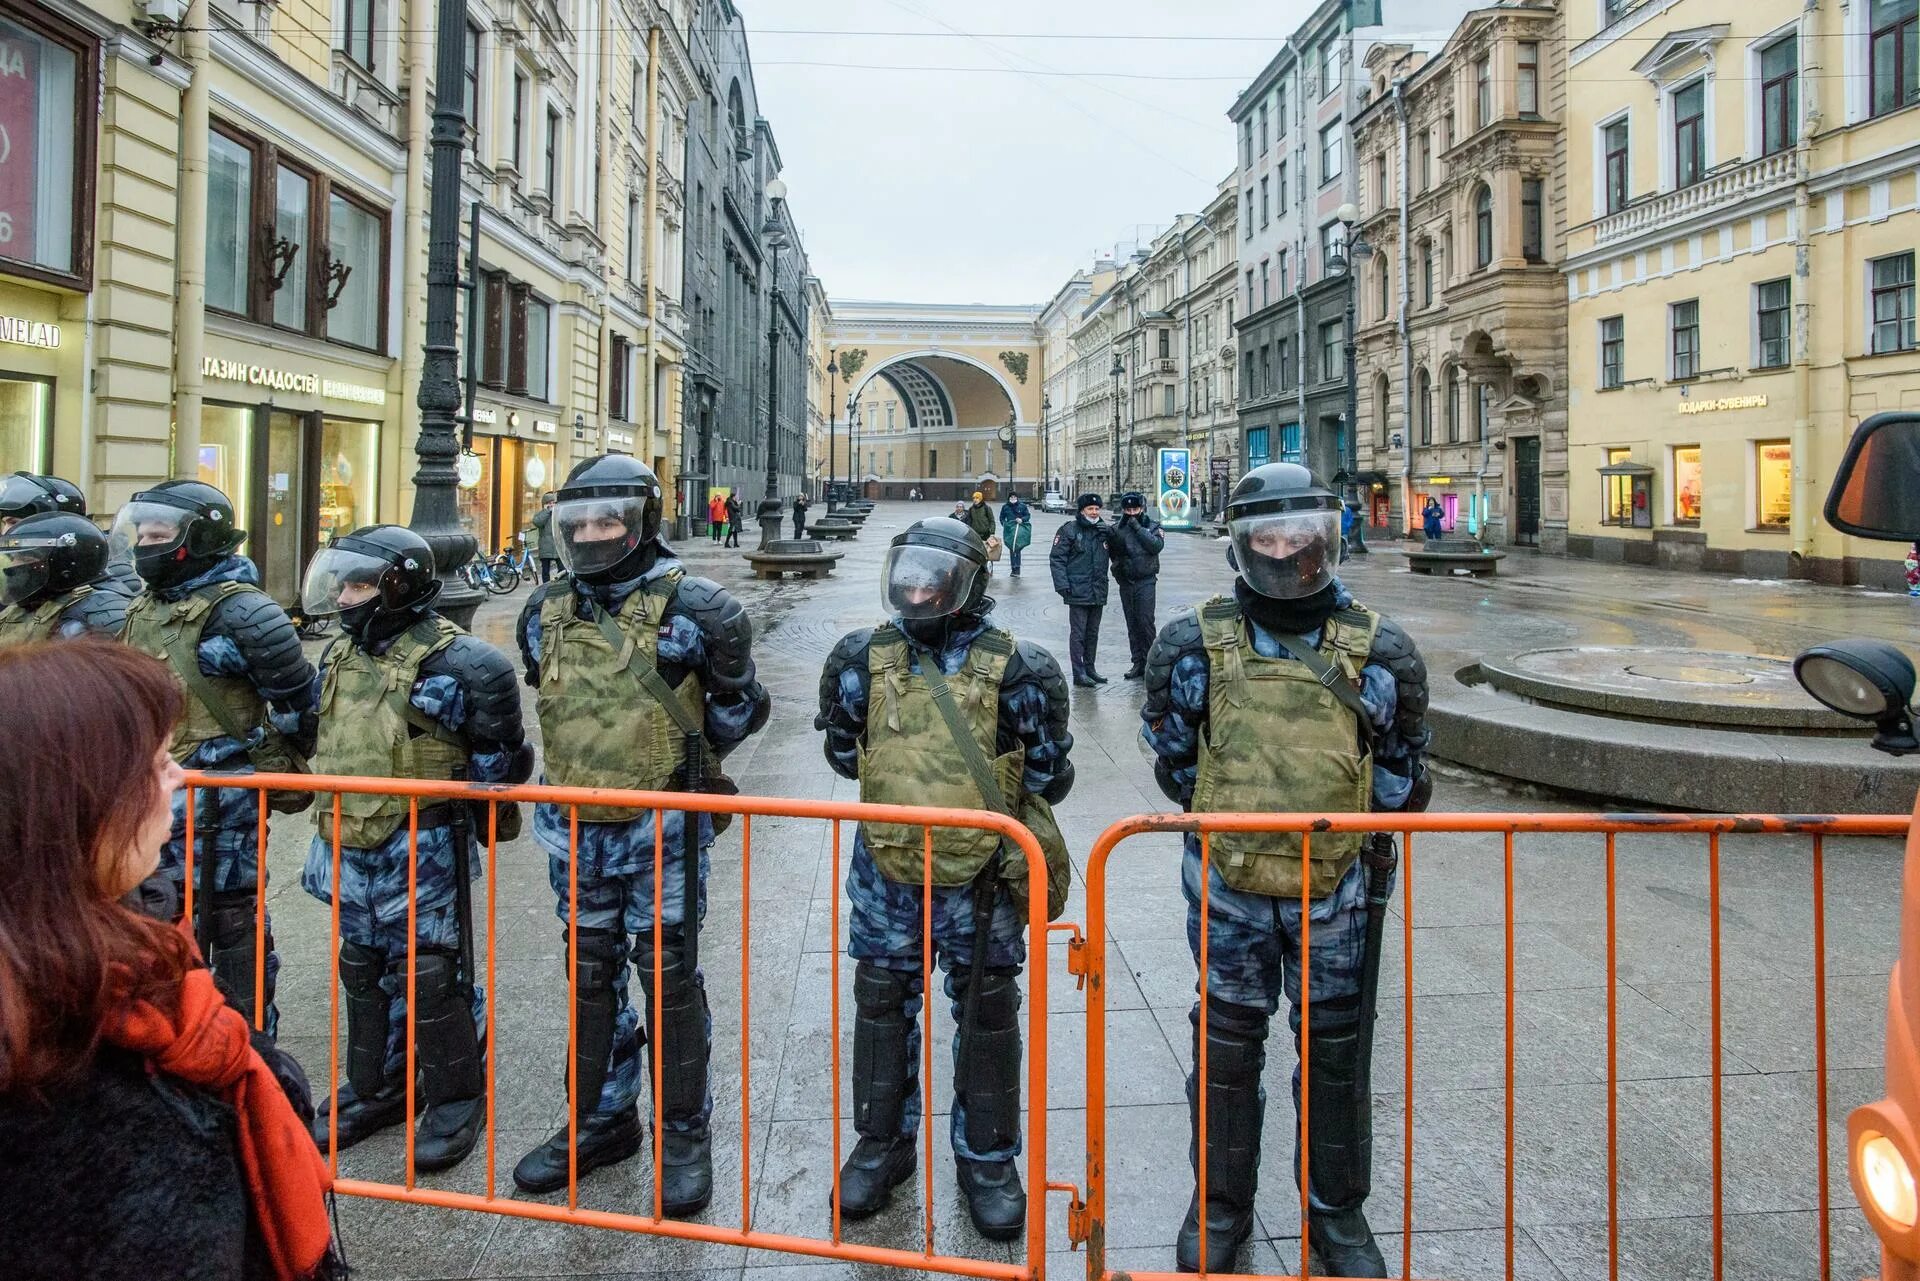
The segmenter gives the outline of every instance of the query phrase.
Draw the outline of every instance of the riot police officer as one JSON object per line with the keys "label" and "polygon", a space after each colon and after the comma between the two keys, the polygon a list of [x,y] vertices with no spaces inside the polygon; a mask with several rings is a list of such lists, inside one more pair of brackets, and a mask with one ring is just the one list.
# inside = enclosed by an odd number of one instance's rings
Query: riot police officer
{"label": "riot police officer", "polygon": [[[1037,643],[1018,641],[991,621],[986,547],[972,527],[949,516],[920,520],[894,539],[885,561],[883,594],[890,621],[848,634],[833,650],[822,674],[816,728],[824,730],[827,760],[838,775],[859,780],[861,801],[993,809],[1016,815],[1040,836],[1049,858],[1048,897],[1052,915],[1064,906],[1068,860],[1048,805],[1064,798],[1073,784],[1067,686],[1055,658]],[[1027,1211],[1019,1174],[1021,1052],[1018,978],[1025,956],[1023,899],[1028,891],[1025,856],[987,832],[934,828],[931,930],[960,1034],[954,1045],[956,1092],[949,1125],[958,1181],[976,1229],[993,1240],[1018,1237]],[[914,1169],[920,1091],[917,1012],[927,976],[922,973],[923,828],[868,822],[857,833],[847,885],[851,906],[849,955],[855,959],[854,1123],[860,1138],[840,1173],[841,1213],[856,1220],[879,1212]]]}
{"label": "riot police officer", "polygon": [[[717,762],[766,723],[771,700],[755,677],[750,618],[719,584],[689,575],[659,533],[663,490],[651,469],[629,456],[602,456],[577,464],[556,497],[552,522],[566,575],[537,589],[519,619],[519,639],[542,730],[546,780],[555,785],[660,790],[728,790]],[[666,1214],[682,1218],[703,1209],[711,1198],[709,1057],[710,1023],[697,946],[713,817],[676,811],[663,813],[663,885],[655,886],[655,813],[618,807],[578,806],[577,867],[569,868],[571,806],[536,805],[533,834],[549,855],[549,878],[578,960],[575,1065],[579,1174],[626,1159],[639,1151],[644,1137],[637,1106],[641,1070],[639,1020],[627,996],[628,960],[640,977],[650,1053],[662,1056],[661,1201]],[[565,1125],[517,1164],[513,1178],[527,1192],[549,1192],[567,1184],[569,1128]],[[655,893],[659,893],[663,983],[655,1027]],[[570,920],[570,896],[577,877],[579,915]]]}
{"label": "riot police officer", "polygon": [[56,513],[23,517],[0,536],[0,646],[90,634],[117,636],[125,624],[127,600],[108,571],[109,543],[105,534],[83,516]]}
{"label": "riot police officer", "polygon": [[[1277,462],[1255,468],[1238,482],[1227,506],[1234,591],[1181,613],[1162,629],[1148,659],[1144,733],[1163,792],[1190,811],[1395,811],[1424,809],[1432,786],[1425,765],[1427,680],[1421,656],[1404,630],[1356,602],[1338,580],[1340,504],[1303,466]],[[1207,876],[1209,960],[1206,1027],[1193,1006],[1196,1072],[1187,1082],[1196,1133],[1192,1157],[1207,1162],[1207,1205],[1194,1198],[1178,1236],[1175,1263],[1184,1272],[1200,1268],[1199,1215],[1207,1215],[1206,1270],[1227,1271],[1252,1230],[1265,1096],[1261,1081],[1269,1022],[1284,992],[1300,1036],[1301,877],[1312,900],[1310,1016],[1304,1050],[1310,1065],[1309,1242],[1326,1274],[1351,1277],[1387,1275],[1362,1209],[1370,1187],[1371,1127],[1368,1078],[1380,928],[1392,887],[1395,858],[1391,838],[1316,833],[1304,861],[1299,834],[1213,834],[1210,867],[1202,867],[1198,838],[1187,836],[1183,869],[1190,946],[1199,959],[1201,875]],[[1209,1049],[1205,1154],[1199,1153],[1197,1059],[1202,1034]]]}
{"label": "riot police officer", "polygon": [[[471,845],[486,816],[461,802],[420,802],[416,834],[410,834],[408,797],[341,795],[339,885],[334,884],[333,798],[323,795],[314,809],[316,831],[301,879],[307,893],[340,909],[339,971],[347,1017],[346,1080],[313,1122],[315,1141],[325,1149],[333,1110],[341,1149],[404,1120],[407,953],[416,945],[414,1028],[425,1110],[414,1133],[415,1164],[426,1171],[450,1168],[472,1150],[484,1120],[484,1063],[476,1022],[485,1016],[474,973]],[[339,616],[343,633],[323,651],[316,678],[317,735],[312,767],[325,775],[523,783],[531,773],[533,750],[525,741],[517,675],[508,657],[432,610],[440,589],[430,545],[409,528],[379,524],[336,539],[310,562],[302,603],[307,617]],[[413,943],[407,937],[409,878],[415,883]],[[503,829],[518,815],[509,805],[501,810]]]}
{"label": "riot police officer", "polygon": [[[54,475],[16,472],[0,480],[0,534],[31,515],[56,514],[88,518],[90,514],[84,494],[73,482]],[[114,593],[128,602],[141,591],[141,582],[132,567],[129,548],[110,545],[105,572],[91,580],[96,591]],[[106,602],[94,602],[94,608],[100,608]]]}
{"label": "riot police officer", "polygon": [[[186,694],[187,714],[173,735],[174,760],[190,769],[235,772],[297,769],[301,716],[312,708],[314,673],[286,611],[261,590],[256,565],[237,552],[247,533],[236,527],[233,506],[220,490],[199,481],[171,480],[134,495],[118,516],[113,538],[130,549],[144,589],[129,606],[124,641],[170,665]],[[265,958],[256,957],[255,900],[261,872],[256,854],[260,802],[288,811],[306,808],[312,798],[303,792],[263,796],[255,790],[205,787],[193,789],[197,923],[206,957],[233,1004],[255,1020],[255,963],[264,964],[266,1005],[263,1025],[270,1034],[276,1022],[272,1001],[278,962],[268,922]],[[159,873],[177,894],[184,889],[186,788],[175,793],[173,830],[163,850]]]}

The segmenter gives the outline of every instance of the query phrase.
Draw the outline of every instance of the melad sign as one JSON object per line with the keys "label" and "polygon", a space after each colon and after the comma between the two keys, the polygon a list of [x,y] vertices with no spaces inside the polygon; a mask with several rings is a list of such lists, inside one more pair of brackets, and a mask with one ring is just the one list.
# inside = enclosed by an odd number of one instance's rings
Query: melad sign
{"label": "melad sign", "polygon": [[1161,448],[1158,452],[1156,505],[1163,525],[1170,528],[1187,528],[1191,526],[1192,500],[1192,482],[1189,450],[1182,448]]}
{"label": "melad sign", "polygon": [[387,392],[382,388],[322,378],[316,374],[285,370],[244,362],[206,356],[203,360],[203,376],[213,380],[243,383],[248,385],[354,403],[379,406],[386,404]]}
{"label": "melad sign", "polygon": [[61,327],[56,324],[33,321],[18,317],[0,316],[0,343],[50,349],[59,347],[61,341]]}

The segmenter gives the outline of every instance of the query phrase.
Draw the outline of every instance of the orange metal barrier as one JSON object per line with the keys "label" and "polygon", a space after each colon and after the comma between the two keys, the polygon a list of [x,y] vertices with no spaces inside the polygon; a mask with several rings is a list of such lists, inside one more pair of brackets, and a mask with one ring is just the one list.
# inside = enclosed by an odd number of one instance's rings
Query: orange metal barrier
{"label": "orange metal barrier", "polygon": [[[933,1221],[934,1009],[931,872],[933,827],[992,830],[1024,852],[1031,887],[1047,885],[1046,858],[1033,834],[1013,819],[985,811],[740,796],[297,775],[187,774],[185,914],[192,921],[196,883],[193,791],[202,787],[332,793],[333,904],[330,927],[329,1093],[339,1089],[340,990],[338,968],[341,793],[409,797],[408,932],[416,938],[418,821],[421,801],[467,800],[487,803],[485,929],[486,1043],[496,1048],[497,802],[551,802],[571,811],[570,918],[578,918],[578,806],[617,806],[655,813],[654,885],[661,886],[664,856],[663,812],[699,812],[742,816],[740,1124],[742,1217],[737,1227],[665,1218],[660,1211],[661,1145],[654,1147],[654,1200],[650,1214],[584,1208],[570,1152],[567,1203],[558,1205],[499,1196],[496,1182],[495,1049],[486,1054],[485,1195],[416,1186],[413,1151],[415,1088],[415,955],[410,948],[407,965],[407,1104],[405,1176],[401,1184],[338,1177],[337,1118],[327,1151],[337,1193],[413,1204],[475,1211],[928,1272],[1017,1281],[1044,1281],[1046,1260],[1047,906],[1044,892],[1029,896],[1028,939],[1026,1186],[1030,1196],[1023,1263],[936,1253]],[[922,1055],[924,1248],[916,1251],[845,1241],[838,1208],[841,1153],[840,880],[841,824],[872,820],[924,828],[926,873],[922,897]],[[833,912],[831,972],[833,1173],[831,1222],[822,1204],[822,1238],[757,1231],[753,1225],[751,1142],[751,932],[753,817],[820,819],[832,824]],[[569,1126],[578,1127],[574,1058],[577,957],[569,929],[567,1083]],[[659,1026],[663,990],[662,894],[654,893],[654,1026]],[[264,1020],[266,894],[257,893],[255,914],[261,961],[256,968],[256,1020]],[[662,1056],[653,1055],[654,1133],[663,1132]],[[257,851],[261,876],[267,875],[267,807],[261,804]]]}
{"label": "orange metal barrier", "polygon": [[[1298,832],[1305,857],[1321,833],[1386,832],[1401,837],[1400,885],[1404,956],[1405,1024],[1403,1175],[1399,1277],[1412,1278],[1414,1099],[1414,836],[1425,833],[1481,833],[1502,836],[1504,861],[1504,1275],[1515,1273],[1515,984],[1514,841],[1520,833],[1588,833],[1604,836],[1606,902],[1606,1206],[1608,1275],[1616,1281],[1620,1274],[1616,838],[1619,834],[1701,834],[1707,838],[1710,1022],[1711,1276],[1720,1281],[1725,1269],[1722,1129],[1721,836],[1731,833],[1810,836],[1813,925],[1819,1276],[1831,1278],[1823,837],[1830,836],[1905,836],[1911,823],[1908,815],[1836,817],[1597,814],[1162,814],[1134,816],[1114,823],[1096,841],[1085,870],[1088,900],[1087,939],[1074,945],[1073,971],[1087,978],[1087,1203],[1071,1216],[1074,1242],[1087,1244],[1090,1281],[1140,1281],[1177,1275],[1108,1268],[1106,1239],[1110,1213],[1106,1130],[1107,896],[1109,857],[1122,840],[1145,833],[1198,833],[1203,867],[1209,866],[1209,837],[1220,832]],[[1307,1060],[1303,1055],[1297,1135],[1301,1162],[1299,1276],[1309,1276],[1306,1188],[1310,1161]],[[1303,887],[1300,972],[1302,1041],[1311,1021],[1310,917]],[[1210,946],[1207,918],[1209,876],[1200,877],[1199,998],[1205,1027]],[[1206,1042],[1199,1037],[1198,1143],[1204,1153],[1206,1141]],[[1207,1198],[1204,1161],[1198,1179],[1201,1205]],[[1285,1169],[1268,1171],[1269,1177],[1285,1178]],[[1201,1256],[1207,1249],[1202,1214]]]}

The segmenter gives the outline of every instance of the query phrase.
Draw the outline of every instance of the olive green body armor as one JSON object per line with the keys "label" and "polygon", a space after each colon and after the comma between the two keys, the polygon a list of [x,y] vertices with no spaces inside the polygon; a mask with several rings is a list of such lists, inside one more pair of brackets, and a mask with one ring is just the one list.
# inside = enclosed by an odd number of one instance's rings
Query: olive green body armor
{"label": "olive green body armor", "polygon": [[82,585],[64,594],[31,607],[15,604],[0,608],[0,649],[13,646],[51,639],[65,611],[96,589],[89,585]]}
{"label": "olive green body armor", "polygon": [[[186,713],[173,736],[171,753],[176,761],[183,762],[206,741],[229,735],[219,715],[205,703],[182,672],[188,670],[198,673],[198,647],[210,613],[218,604],[235,595],[260,591],[256,586],[229,581],[202,589],[171,603],[150,592],[142,592],[130,605],[122,638],[125,643],[168,664],[185,694]],[[221,701],[231,723],[249,730],[265,723],[266,706],[256,689],[244,676],[202,676],[202,683]]]}
{"label": "olive green body armor", "polygon": [[[542,604],[540,674],[536,711],[543,734],[546,776],[556,786],[664,791],[687,759],[686,737],[671,714],[633,673],[657,668],[659,627],[683,574],[675,570],[631,593],[611,620],[623,640],[617,650],[596,620],[577,617],[571,589],[553,591]],[[705,690],[697,675],[689,671],[673,692],[693,725],[705,723]],[[645,812],[622,807],[580,805],[581,821],[633,821]]]}
{"label": "olive green body armor", "polygon": [[[432,615],[400,635],[383,655],[374,656],[344,637],[334,641],[322,656],[317,747],[311,763],[316,774],[451,781],[461,776],[470,754],[464,741],[410,703],[422,663],[466,633],[447,619]],[[341,844],[358,848],[375,848],[387,841],[409,816],[409,797],[341,793],[339,797]],[[314,810],[315,829],[324,837],[332,837],[333,795],[322,793]]]}
{"label": "olive green body armor", "polygon": [[[1299,660],[1264,657],[1254,649],[1249,625],[1233,598],[1215,597],[1198,610],[1209,675],[1208,726],[1198,745],[1198,774],[1191,805],[1192,812],[1276,812],[1282,800],[1287,812],[1316,813],[1366,812],[1370,807],[1372,763],[1358,717]],[[1217,833],[1207,838],[1212,864],[1234,890],[1297,898],[1303,878],[1300,833]],[[1357,686],[1379,625],[1379,617],[1358,605],[1336,612],[1323,627],[1318,653],[1341,678]],[[1364,833],[1314,833],[1309,846],[1308,894],[1317,898],[1331,892],[1361,851]]]}

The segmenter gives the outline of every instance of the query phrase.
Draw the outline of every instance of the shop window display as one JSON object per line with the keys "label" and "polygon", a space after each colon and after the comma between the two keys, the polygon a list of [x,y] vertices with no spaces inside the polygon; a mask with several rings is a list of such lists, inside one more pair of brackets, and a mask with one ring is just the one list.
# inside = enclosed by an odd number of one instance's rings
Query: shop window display
{"label": "shop window display", "polygon": [[[1628,525],[1632,523],[1633,511],[1633,492],[1632,477],[1624,475],[1605,476],[1606,488],[1605,515],[1603,523],[1613,525]],[[1631,459],[1631,450],[1623,447],[1605,450],[1605,460],[1608,467],[1628,463]]]}
{"label": "shop window display", "polygon": [[197,474],[198,479],[219,489],[234,503],[236,522],[243,529],[251,529],[250,494],[251,454],[254,412],[251,407],[208,404],[203,408]]}
{"label": "shop window display", "polygon": [[1790,524],[1792,503],[1791,480],[1792,449],[1789,440],[1756,442],[1756,510],[1758,525],[1763,528],[1785,527]]}
{"label": "shop window display", "polygon": [[1674,447],[1673,462],[1674,524],[1698,524],[1701,518],[1702,498],[1702,478],[1701,451],[1699,446]]}
{"label": "shop window display", "polygon": [[319,489],[318,540],[323,545],[332,537],[378,521],[377,499],[379,424],[330,418],[322,420],[318,482]]}
{"label": "shop window display", "polygon": [[37,472],[50,470],[49,441],[51,418],[52,383],[31,379],[0,378],[0,473],[21,470]]}

